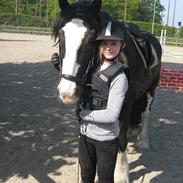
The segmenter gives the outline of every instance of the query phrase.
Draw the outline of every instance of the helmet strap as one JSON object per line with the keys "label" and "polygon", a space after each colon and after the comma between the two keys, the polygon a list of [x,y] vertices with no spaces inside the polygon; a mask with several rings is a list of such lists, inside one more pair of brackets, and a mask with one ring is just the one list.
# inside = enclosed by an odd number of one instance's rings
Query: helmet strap
{"label": "helmet strap", "polygon": [[105,58],[102,54],[102,60],[108,61],[111,62],[115,60],[117,60],[115,59],[119,57],[117,56],[119,56],[121,52],[119,52],[119,54],[115,57],[111,59],[109,59]]}

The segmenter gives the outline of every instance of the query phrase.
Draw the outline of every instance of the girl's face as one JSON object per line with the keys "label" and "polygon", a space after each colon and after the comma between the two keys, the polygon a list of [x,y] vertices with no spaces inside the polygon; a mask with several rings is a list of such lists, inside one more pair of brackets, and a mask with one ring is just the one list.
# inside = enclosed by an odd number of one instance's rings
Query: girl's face
{"label": "girl's face", "polygon": [[105,59],[110,60],[111,60],[117,56],[118,56],[118,55],[121,50],[122,45],[121,41],[105,40],[100,42],[100,47],[101,53]]}

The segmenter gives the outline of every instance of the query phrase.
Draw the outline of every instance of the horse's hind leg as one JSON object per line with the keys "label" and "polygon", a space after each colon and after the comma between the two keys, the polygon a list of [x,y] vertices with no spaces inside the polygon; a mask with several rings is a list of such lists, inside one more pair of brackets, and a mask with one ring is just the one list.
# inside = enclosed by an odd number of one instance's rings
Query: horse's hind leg
{"label": "horse's hind leg", "polygon": [[148,149],[150,148],[149,144],[148,129],[148,124],[150,112],[150,107],[152,103],[153,99],[153,96],[149,93],[148,92],[146,96],[147,104],[146,102],[145,112],[144,110],[141,114],[141,124],[140,131],[139,131],[137,144],[136,144],[138,148],[143,149]]}
{"label": "horse's hind leg", "polygon": [[[123,152],[119,151],[117,156],[116,167],[115,165],[114,179],[114,183],[129,183],[129,168],[126,152],[127,151]],[[96,174],[95,183],[99,183],[98,178],[98,177]],[[81,181],[80,183],[82,183]]]}
{"label": "horse's hind leg", "polygon": [[[127,158],[126,151],[123,152],[119,151],[117,157],[115,169],[114,176],[114,183],[129,183],[129,167]],[[95,179],[95,183],[99,183],[98,179],[98,175],[96,175]],[[82,183],[81,181],[80,183]]]}
{"label": "horse's hind leg", "polygon": [[118,154],[116,164],[114,176],[114,183],[129,183],[129,167],[127,158],[126,151],[123,152],[119,151]]}

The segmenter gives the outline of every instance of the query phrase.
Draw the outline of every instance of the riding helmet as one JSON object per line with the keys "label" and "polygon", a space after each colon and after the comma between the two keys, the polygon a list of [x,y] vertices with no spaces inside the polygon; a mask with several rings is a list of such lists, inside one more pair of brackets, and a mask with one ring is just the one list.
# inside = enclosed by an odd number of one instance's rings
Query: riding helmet
{"label": "riding helmet", "polygon": [[98,33],[96,40],[100,41],[103,40],[111,40],[122,41],[126,41],[126,35],[127,35],[125,26],[121,23],[117,21],[110,20],[110,21],[105,22],[101,27],[101,28]]}

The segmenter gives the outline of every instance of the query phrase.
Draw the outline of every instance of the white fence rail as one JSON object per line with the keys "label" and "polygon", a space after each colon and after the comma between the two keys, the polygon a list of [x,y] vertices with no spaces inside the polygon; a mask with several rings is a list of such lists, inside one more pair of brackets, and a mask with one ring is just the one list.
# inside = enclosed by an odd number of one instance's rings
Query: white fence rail
{"label": "white fence rail", "polygon": [[28,27],[12,26],[0,25],[0,32],[9,32],[18,33],[22,33],[37,34],[41,34],[50,35],[51,33],[51,28],[47,28],[35,27]]}
{"label": "white fence rail", "polygon": [[160,37],[158,37],[161,44],[162,45],[168,45],[179,46],[183,46],[183,39],[178,36],[180,35],[176,34],[175,33],[175,37],[167,37],[167,30],[161,30],[161,34]]}
{"label": "white fence rail", "polygon": [[[4,32],[21,33],[38,34],[50,35],[52,31],[51,28],[32,27],[28,27],[12,26],[0,25],[0,32]],[[162,45],[166,45],[181,46],[182,48],[183,44],[183,39],[177,37],[173,37],[171,38],[166,36],[166,33],[164,36],[162,33],[160,37],[157,37],[161,43]]]}

